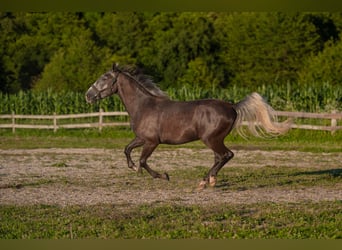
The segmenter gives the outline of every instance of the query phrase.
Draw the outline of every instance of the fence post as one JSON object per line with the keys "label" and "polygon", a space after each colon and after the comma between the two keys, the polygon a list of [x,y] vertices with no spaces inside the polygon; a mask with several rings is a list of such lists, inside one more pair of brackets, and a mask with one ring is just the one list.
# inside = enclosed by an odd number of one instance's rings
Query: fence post
{"label": "fence post", "polygon": [[15,133],[15,114],[13,110],[12,113],[12,133]]}
{"label": "fence post", "polygon": [[[336,130],[337,123],[337,119],[333,118],[331,120],[331,134],[334,135]],[[332,114],[336,114],[337,112],[338,111],[334,110],[333,109]]]}
{"label": "fence post", "polygon": [[103,110],[104,109],[100,108],[99,113],[99,132],[103,131],[102,130],[103,122]]}
{"label": "fence post", "polygon": [[54,112],[53,115],[53,119],[54,133],[58,132],[57,131],[57,127],[58,129],[57,125],[57,121],[56,112]]}

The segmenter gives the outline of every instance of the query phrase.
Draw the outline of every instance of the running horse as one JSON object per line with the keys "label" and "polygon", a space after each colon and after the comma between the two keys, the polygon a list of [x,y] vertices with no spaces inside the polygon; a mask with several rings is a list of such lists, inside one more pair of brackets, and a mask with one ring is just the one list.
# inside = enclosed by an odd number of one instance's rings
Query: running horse
{"label": "running horse", "polygon": [[[117,93],[130,116],[131,128],[136,136],[125,148],[124,152],[127,159],[128,167],[140,173],[144,169],[154,178],[169,180],[169,175],[165,173],[161,174],[151,169],[147,163],[148,159],[159,144],[182,144],[196,140],[200,140],[214,152],[214,164],[200,183],[198,188],[202,189],[208,186],[216,186],[218,172],[235,154],[224,145],[224,139],[235,127],[241,136],[245,136],[241,126],[243,121],[247,121],[249,130],[254,136],[274,135],[283,134],[290,128],[286,122],[277,123],[273,110],[258,93],[253,93],[238,103],[234,104],[220,100],[208,99],[189,101],[173,101],[155,85],[151,78],[141,73],[138,69],[126,66],[122,67],[117,64],[113,64],[113,68],[101,76],[89,89],[86,93],[86,102],[92,103]],[[138,167],[132,160],[131,155],[132,149],[143,146]]]}

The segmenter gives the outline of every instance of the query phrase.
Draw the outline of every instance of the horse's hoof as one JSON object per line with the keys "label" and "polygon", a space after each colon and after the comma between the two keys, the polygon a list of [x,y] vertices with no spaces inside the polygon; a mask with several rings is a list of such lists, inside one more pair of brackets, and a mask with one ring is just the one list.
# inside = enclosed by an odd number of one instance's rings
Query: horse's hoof
{"label": "horse's hoof", "polygon": [[168,174],[166,173],[164,173],[161,177],[161,178],[166,180],[169,181],[170,179]]}
{"label": "horse's hoof", "polygon": [[137,167],[134,165],[130,166],[128,167],[139,174],[142,174],[142,168],[141,167]]}
{"label": "horse's hoof", "polygon": [[136,171],[138,174],[142,174],[143,172],[142,168],[140,167],[136,169]]}
{"label": "horse's hoof", "polygon": [[130,165],[132,166],[128,166],[129,168],[136,172],[138,168],[134,165]]}
{"label": "horse's hoof", "polygon": [[210,176],[209,181],[209,186],[211,187],[215,187],[217,181],[217,177],[215,176]]}
{"label": "horse's hoof", "polygon": [[200,182],[198,187],[198,191],[201,191],[207,187],[207,181],[204,180]]}

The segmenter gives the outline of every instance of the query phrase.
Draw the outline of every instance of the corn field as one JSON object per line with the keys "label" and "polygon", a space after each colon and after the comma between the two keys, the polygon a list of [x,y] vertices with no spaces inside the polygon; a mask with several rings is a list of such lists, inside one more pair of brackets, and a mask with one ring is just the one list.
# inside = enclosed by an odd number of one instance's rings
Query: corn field
{"label": "corn field", "polygon": [[[288,111],[319,112],[329,112],[333,110],[342,111],[342,85],[332,85],[327,83],[304,85],[287,83],[283,85],[274,84],[261,86],[254,89],[248,88],[244,88],[234,85],[224,89],[212,88],[214,89],[203,89],[196,86],[184,86],[178,89],[170,88],[166,91],[170,98],[176,100],[192,100],[206,98],[212,98],[225,100],[235,103],[241,100],[247,95],[255,91],[264,96],[274,109]],[[24,92],[22,91],[16,94],[5,94],[0,92],[0,106],[1,114],[9,114],[13,112],[17,114],[35,114],[46,115],[55,113],[58,114],[70,114],[96,112],[101,108],[105,111],[125,111],[124,106],[116,95],[102,100],[94,105],[89,105],[85,100],[84,93],[70,92],[65,91],[57,93],[51,91],[43,92],[28,91]]]}

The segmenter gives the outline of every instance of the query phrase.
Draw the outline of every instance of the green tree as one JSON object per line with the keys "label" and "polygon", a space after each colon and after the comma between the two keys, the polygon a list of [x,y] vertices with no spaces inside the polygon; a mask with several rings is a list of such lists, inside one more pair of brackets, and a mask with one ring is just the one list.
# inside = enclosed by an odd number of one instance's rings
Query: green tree
{"label": "green tree", "polygon": [[199,57],[206,61],[207,65],[213,65],[214,61],[213,56],[218,48],[212,38],[214,33],[214,29],[211,20],[208,18],[207,13],[196,13],[185,12],[181,13],[160,13],[153,16],[147,23],[148,27],[146,33],[151,34],[152,37],[144,50],[142,50],[138,53],[139,59],[145,65],[161,80],[161,83],[165,88],[169,86],[176,86],[180,85],[179,80],[187,72],[189,63]]}
{"label": "green tree", "polygon": [[0,34],[1,32],[0,41],[1,71],[1,90],[7,92],[16,92],[22,89],[28,88],[30,86],[26,82],[22,83],[19,79],[20,75],[20,70],[25,61],[29,57],[24,55],[29,51],[25,48],[22,48],[21,36],[27,34],[26,21],[26,15],[22,13],[15,14],[9,13],[0,13]]}
{"label": "green tree", "polygon": [[[156,82],[160,83],[162,88],[179,87],[185,84],[195,84],[199,87],[209,89],[216,86],[240,85],[257,87],[264,84],[275,83],[280,84],[307,79],[319,63],[315,64],[322,57],[332,57],[329,47],[337,53],[342,29],[342,13],[300,13],[250,12],[246,13],[202,12],[123,12],[112,13],[88,12],[80,13],[52,12],[50,13],[0,13],[0,92],[17,92],[21,90],[51,88],[58,91],[69,89],[82,91],[101,74],[110,68],[112,63],[131,64],[142,67],[145,73],[153,76]],[[330,79],[337,82],[338,76],[331,65]],[[320,79],[328,79],[326,74]]]}
{"label": "green tree", "polygon": [[2,90],[8,92],[16,92],[20,90],[26,90],[32,88],[39,79],[44,68],[54,54],[60,49],[68,45],[71,38],[82,27],[84,22],[74,13],[66,13],[54,12],[52,13],[2,13],[0,17],[1,47],[1,64],[6,76],[1,85]]}
{"label": "green tree", "polygon": [[316,55],[313,55],[307,59],[304,68],[300,71],[299,76],[299,80],[300,82],[308,84],[316,82],[329,82],[336,85],[341,84],[342,80],[342,41],[340,40],[336,43],[331,41],[326,44],[324,50]]}
{"label": "green tree", "polygon": [[95,28],[96,35],[98,38],[98,42],[103,46],[107,47],[112,50],[113,54],[129,56],[136,57],[139,50],[144,47],[145,44],[149,39],[144,32],[146,27],[146,14],[141,12],[137,13],[133,12],[121,12],[117,13],[105,13],[102,18],[98,19]]}
{"label": "green tree", "polygon": [[179,78],[179,82],[181,85],[190,86],[200,86],[201,88],[210,89],[214,89],[219,85],[219,81],[215,78],[214,74],[210,70],[207,64],[203,58],[198,57],[188,63],[188,65],[187,69],[185,73],[182,77]]}
{"label": "green tree", "polygon": [[95,45],[95,43],[90,39],[91,35],[91,32],[84,30],[72,38],[68,47],[64,47],[57,51],[44,69],[42,76],[35,86],[35,90],[44,90],[51,89],[55,91],[71,90],[74,91],[84,91],[102,74],[110,68],[112,56],[108,49],[101,49]]}
{"label": "green tree", "polygon": [[253,13],[242,13],[224,14],[218,17],[215,23],[215,28],[222,31],[219,36],[220,42],[222,49],[220,57],[227,67],[229,82],[244,85],[259,85],[277,81],[283,82],[296,80],[297,72],[301,67],[303,59],[311,53],[315,53],[318,49],[317,41],[319,38],[314,25],[305,19],[305,14],[271,13]]}

